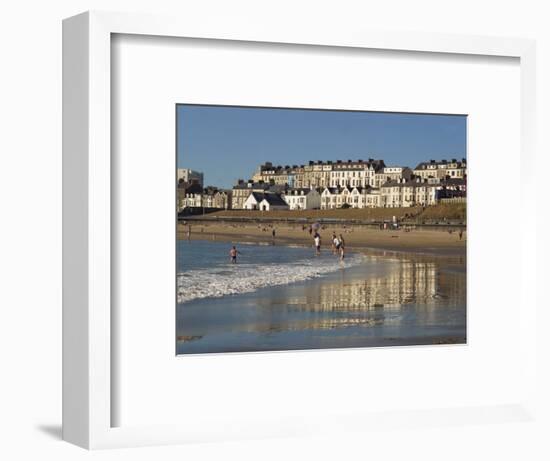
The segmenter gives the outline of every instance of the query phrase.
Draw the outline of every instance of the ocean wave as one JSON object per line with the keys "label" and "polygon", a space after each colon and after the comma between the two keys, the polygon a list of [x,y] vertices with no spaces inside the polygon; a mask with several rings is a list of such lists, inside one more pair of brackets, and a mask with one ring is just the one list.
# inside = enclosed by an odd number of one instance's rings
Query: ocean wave
{"label": "ocean wave", "polygon": [[361,255],[354,255],[347,258],[344,262],[340,262],[336,257],[324,259],[300,260],[289,264],[228,264],[224,266],[210,269],[191,270],[177,274],[177,302],[182,303],[201,298],[216,297],[252,292],[264,287],[289,284],[319,277],[325,274],[361,264],[365,258]]}

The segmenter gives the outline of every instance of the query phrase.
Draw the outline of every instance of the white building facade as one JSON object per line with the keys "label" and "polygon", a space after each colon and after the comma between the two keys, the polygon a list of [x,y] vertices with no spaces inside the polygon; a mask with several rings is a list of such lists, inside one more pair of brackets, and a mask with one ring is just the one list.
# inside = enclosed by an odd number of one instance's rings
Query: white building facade
{"label": "white building facade", "polygon": [[290,189],[285,192],[283,196],[284,199],[288,205],[290,210],[302,210],[319,209],[321,206],[321,196],[317,189],[306,189],[302,188],[300,189]]}

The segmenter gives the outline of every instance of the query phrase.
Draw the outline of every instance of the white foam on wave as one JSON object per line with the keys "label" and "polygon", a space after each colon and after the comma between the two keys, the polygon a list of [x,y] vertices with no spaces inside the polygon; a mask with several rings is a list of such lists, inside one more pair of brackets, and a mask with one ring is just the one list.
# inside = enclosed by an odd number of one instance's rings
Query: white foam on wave
{"label": "white foam on wave", "polygon": [[276,264],[259,265],[255,264],[229,264],[225,266],[206,269],[188,271],[177,274],[177,302],[181,303],[203,298],[214,297],[252,292],[264,287],[282,285],[299,282],[318,277],[331,272],[361,264],[364,259],[362,255],[354,255],[341,262],[337,259],[321,259],[303,260],[284,265]]}

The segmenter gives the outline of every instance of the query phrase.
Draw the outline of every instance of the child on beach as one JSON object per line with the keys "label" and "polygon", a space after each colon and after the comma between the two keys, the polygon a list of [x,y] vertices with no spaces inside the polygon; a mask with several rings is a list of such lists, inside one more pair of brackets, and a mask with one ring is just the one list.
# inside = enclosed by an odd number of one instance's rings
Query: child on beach
{"label": "child on beach", "polygon": [[317,232],[314,237],[314,243],[316,250],[316,254],[319,255],[320,255],[321,249],[321,238],[319,234]]}
{"label": "child on beach", "polygon": [[237,260],[237,256],[239,252],[237,250],[235,246],[233,246],[229,252],[231,260],[231,263],[236,264]]}

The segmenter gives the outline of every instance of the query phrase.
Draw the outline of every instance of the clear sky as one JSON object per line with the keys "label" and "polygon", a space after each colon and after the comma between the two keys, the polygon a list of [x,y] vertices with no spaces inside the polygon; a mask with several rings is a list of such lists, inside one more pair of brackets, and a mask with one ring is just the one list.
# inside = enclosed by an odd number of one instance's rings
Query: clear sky
{"label": "clear sky", "polygon": [[177,108],[177,151],[178,167],[203,171],[205,184],[228,188],[232,187],[238,178],[249,179],[261,162],[270,161],[275,165],[305,164],[310,160],[352,160],[373,158],[384,160],[387,166],[393,165],[415,167],[419,162],[434,159],[466,158],[466,116],[313,110],[180,105]]}

